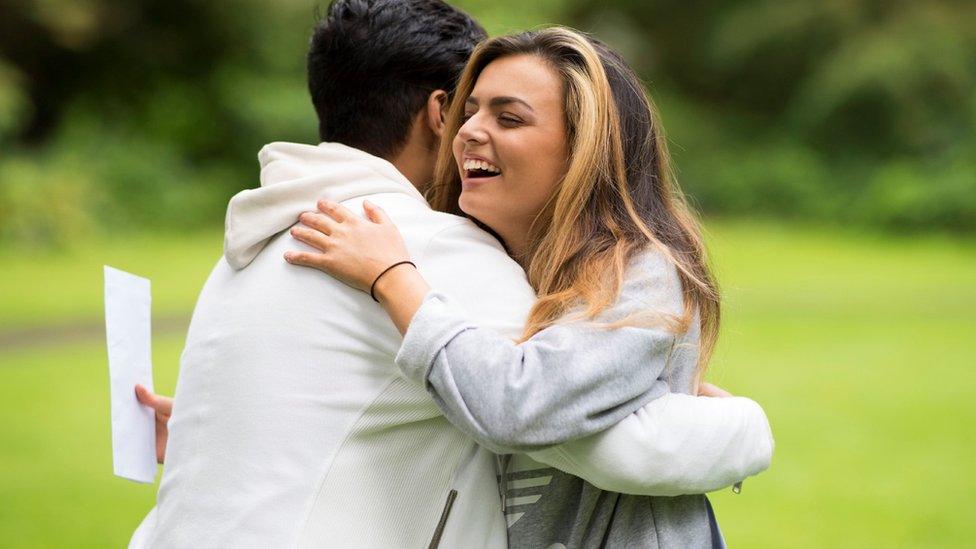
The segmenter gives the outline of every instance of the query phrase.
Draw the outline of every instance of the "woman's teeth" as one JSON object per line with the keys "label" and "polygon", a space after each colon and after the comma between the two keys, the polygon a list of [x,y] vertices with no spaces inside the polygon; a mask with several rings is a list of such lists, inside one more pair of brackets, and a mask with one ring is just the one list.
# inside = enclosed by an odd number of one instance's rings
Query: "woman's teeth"
{"label": "woman's teeth", "polygon": [[469,159],[464,161],[463,166],[464,170],[469,172],[474,171],[478,171],[487,172],[492,174],[496,174],[500,173],[500,169],[493,165],[485,161]]}

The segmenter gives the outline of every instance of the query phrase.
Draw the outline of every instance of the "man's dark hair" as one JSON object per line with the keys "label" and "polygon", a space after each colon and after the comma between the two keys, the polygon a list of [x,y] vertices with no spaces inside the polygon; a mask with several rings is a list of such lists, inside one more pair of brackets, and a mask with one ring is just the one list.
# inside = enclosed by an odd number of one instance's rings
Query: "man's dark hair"
{"label": "man's dark hair", "polygon": [[439,0],[333,0],[327,15],[315,28],[308,56],[308,79],[311,98],[319,118],[319,133],[322,140],[342,143],[384,158],[391,158],[405,145],[414,116],[423,108],[430,93],[438,89],[453,92],[456,81],[475,45],[486,37],[485,31],[471,17]]}

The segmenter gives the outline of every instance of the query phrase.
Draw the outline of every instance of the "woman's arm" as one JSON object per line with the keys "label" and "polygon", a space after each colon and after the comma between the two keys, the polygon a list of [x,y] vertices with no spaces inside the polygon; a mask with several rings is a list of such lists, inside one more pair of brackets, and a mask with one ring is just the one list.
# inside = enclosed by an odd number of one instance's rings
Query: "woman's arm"
{"label": "woman's arm", "polygon": [[[490,329],[474,327],[457,305],[428,290],[426,283],[411,267],[403,266],[384,273],[374,289],[391,317],[406,333],[397,362],[407,377],[428,386],[435,401],[449,419],[486,446],[497,451],[538,449],[604,430],[669,389],[662,376],[676,341],[672,333],[660,328],[623,327],[609,330],[581,320],[549,326],[520,346]],[[379,208],[365,202],[365,219],[339,205],[323,201],[318,205],[323,213],[305,213],[291,234],[322,252],[290,252],[285,256],[290,263],[315,267],[367,292],[378,276],[389,266],[409,258],[397,229]],[[650,307],[679,314],[682,309],[680,286],[673,268],[661,261],[654,269],[628,281],[628,287],[640,294],[594,321],[602,324]],[[423,258],[451,261],[461,238],[446,230],[429,242]],[[457,269],[458,275],[477,279],[485,275],[475,261]],[[486,279],[478,284],[485,287],[499,282]]]}
{"label": "woman's arm", "polygon": [[582,321],[551,326],[519,345],[491,330],[470,325],[449,299],[435,292],[429,294],[411,322],[396,361],[407,378],[426,385],[434,401],[450,421],[494,452],[526,452],[592,434],[610,427],[651,400],[668,392],[665,370],[675,344],[673,335],[662,329],[624,327],[609,330]]}
{"label": "woman's arm", "polygon": [[[408,266],[389,271],[380,278],[374,290],[398,327],[407,333],[397,361],[406,376],[427,386],[434,400],[451,421],[487,447],[500,452],[536,450],[598,432],[611,427],[654,398],[668,392],[667,362],[686,350],[674,351],[675,338],[668,330],[650,327],[599,328],[585,322],[565,323],[547,328],[520,346],[492,331],[472,325],[456,305],[430,290],[420,274]],[[309,228],[297,228],[292,234],[324,253],[293,256],[288,261],[318,268],[366,291],[376,273],[407,256],[405,250],[397,248],[399,234],[380,209],[365,204],[366,220],[335,204],[321,203],[323,214],[304,214],[301,219]],[[614,321],[630,313],[651,309],[679,314],[682,309],[680,284],[672,267],[662,260],[653,262],[629,277],[618,305],[597,321]],[[476,260],[465,256],[464,229],[459,227],[456,235],[447,230],[429,243],[423,259],[458,258],[468,268],[458,270],[473,289],[501,283],[479,269]],[[712,407],[712,412],[695,416],[702,424],[737,433],[734,416]],[[623,427],[612,432],[633,434],[633,445],[648,444],[647,433]],[[592,470],[598,476],[606,460],[595,459]],[[683,463],[683,454],[658,454]],[[670,470],[669,461],[663,457],[654,463]],[[580,472],[587,478],[586,461],[582,457]],[[619,445],[601,444],[599,448],[613,451]],[[650,462],[637,461],[633,470]],[[622,440],[604,435],[600,440]]]}

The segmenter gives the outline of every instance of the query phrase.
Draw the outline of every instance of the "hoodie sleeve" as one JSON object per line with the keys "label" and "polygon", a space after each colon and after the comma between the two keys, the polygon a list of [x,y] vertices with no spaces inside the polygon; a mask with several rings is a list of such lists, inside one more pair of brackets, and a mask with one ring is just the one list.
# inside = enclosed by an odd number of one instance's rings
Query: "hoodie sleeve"
{"label": "hoodie sleeve", "polygon": [[710,398],[670,393],[649,403],[606,431],[530,453],[533,459],[582,478],[603,490],[646,496],[671,496],[706,493],[732,485],[767,469],[771,464],[774,442],[766,415],[757,403],[744,397]]}
{"label": "hoodie sleeve", "polygon": [[520,345],[490,329],[479,327],[466,319],[460,307],[440,292],[429,293],[410,324],[397,358],[397,364],[408,379],[424,384],[447,419],[495,452],[529,451],[594,434],[616,424],[652,400],[669,392],[667,367],[677,344],[673,334],[660,326],[606,328],[602,325],[648,310],[679,315],[682,309],[680,283],[673,268],[657,256],[630,270],[618,303],[592,321],[566,321],[544,329]]}

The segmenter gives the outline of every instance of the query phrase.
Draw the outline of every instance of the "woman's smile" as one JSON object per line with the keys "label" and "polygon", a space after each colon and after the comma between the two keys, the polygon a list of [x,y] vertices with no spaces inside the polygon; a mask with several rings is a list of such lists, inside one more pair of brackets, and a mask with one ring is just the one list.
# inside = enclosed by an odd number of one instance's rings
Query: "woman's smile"
{"label": "woman's smile", "polygon": [[493,162],[481,156],[471,155],[463,155],[459,171],[461,175],[462,187],[464,189],[494,181],[498,181],[502,175],[502,170]]}

